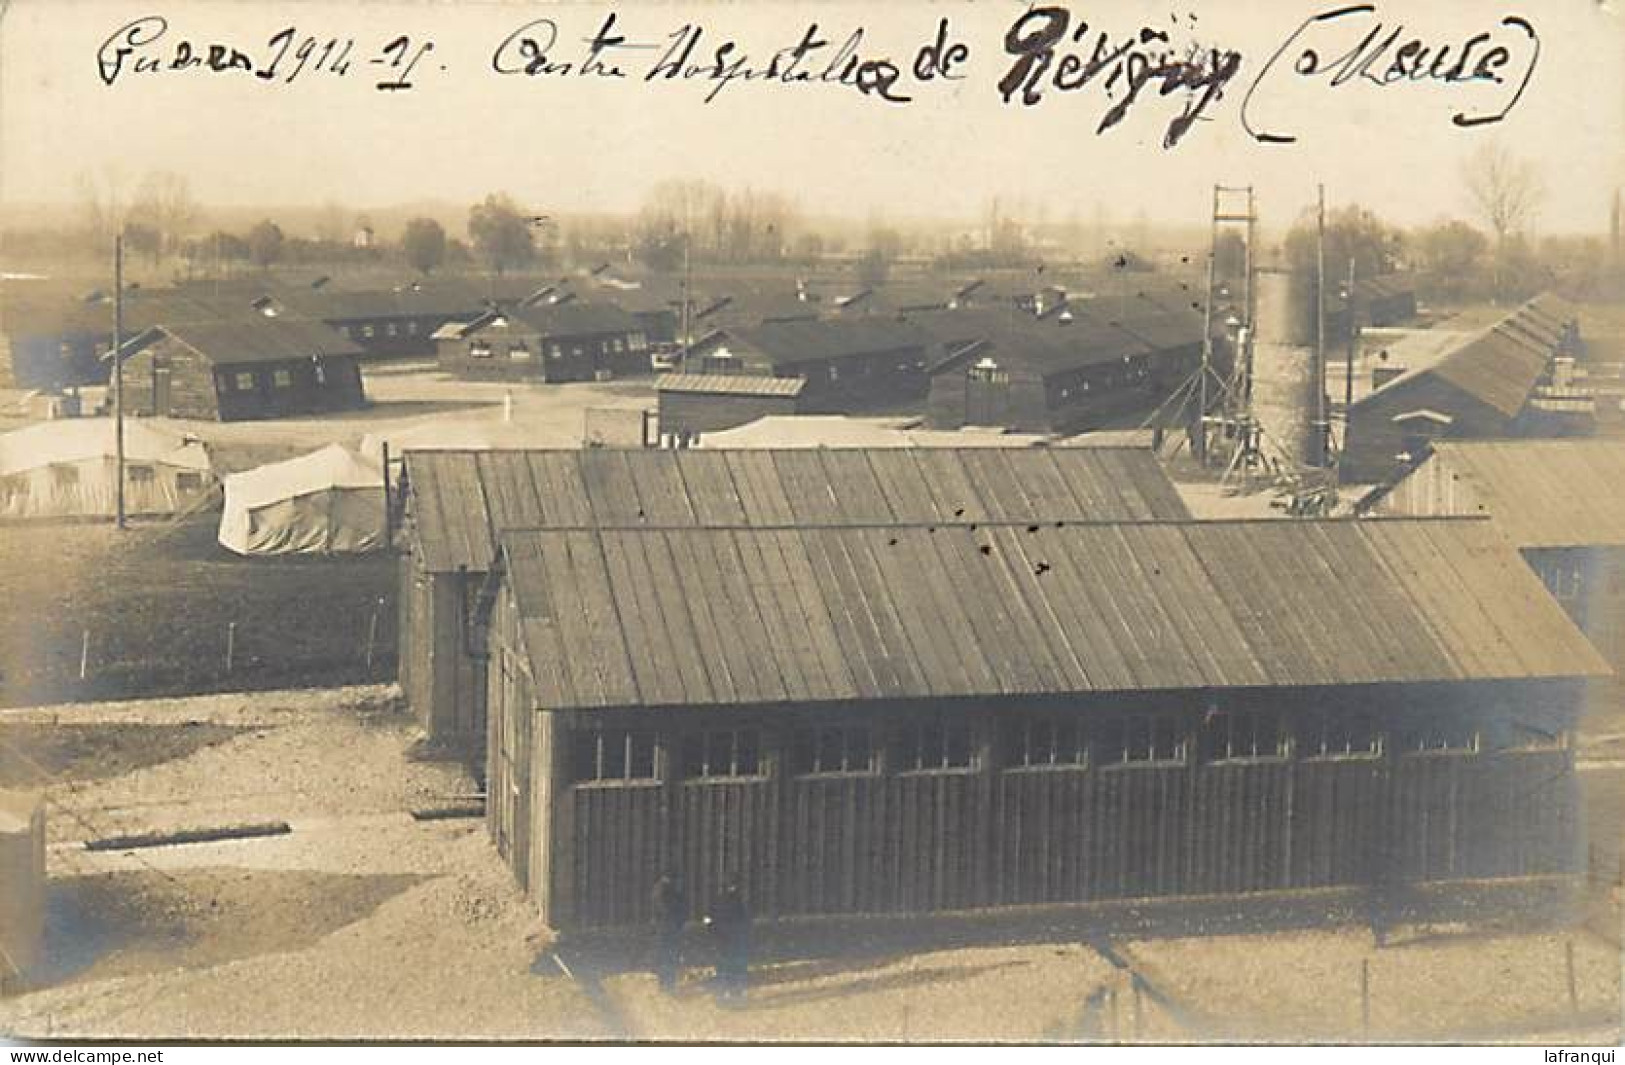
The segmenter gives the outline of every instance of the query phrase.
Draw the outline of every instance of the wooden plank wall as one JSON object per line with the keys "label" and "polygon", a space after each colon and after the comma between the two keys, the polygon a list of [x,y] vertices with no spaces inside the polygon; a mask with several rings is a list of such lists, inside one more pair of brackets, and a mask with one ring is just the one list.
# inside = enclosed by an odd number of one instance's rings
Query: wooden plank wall
{"label": "wooden plank wall", "polygon": [[[1379,758],[1270,760],[1027,770],[995,768],[992,716],[979,719],[979,770],[797,778],[786,772],[787,729],[763,728],[765,776],[736,780],[577,786],[558,780],[559,834],[551,876],[575,902],[553,914],[560,928],[643,922],[649,888],[663,868],[683,876],[694,916],[702,915],[730,877],[740,877],[756,914],[767,915],[925,912],[992,906],[1311,888],[1369,883],[1384,859],[1404,882],[1573,872],[1579,859],[1578,789],[1569,750],[1386,755]],[[668,774],[682,735],[667,728],[662,737]]]}

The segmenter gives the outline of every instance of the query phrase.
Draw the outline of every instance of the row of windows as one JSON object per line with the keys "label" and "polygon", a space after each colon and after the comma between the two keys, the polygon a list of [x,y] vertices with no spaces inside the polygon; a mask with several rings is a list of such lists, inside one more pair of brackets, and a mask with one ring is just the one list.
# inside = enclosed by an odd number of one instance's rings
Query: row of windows
{"label": "row of windows", "polygon": [[[419,323],[415,320],[408,320],[404,323],[386,322],[382,327],[383,335],[390,337],[419,335]],[[370,339],[379,336],[379,328],[373,324],[368,323],[357,326],[339,325],[337,328],[340,333],[351,338],[360,337]]]}
{"label": "row of windows", "polygon": [[[627,338],[615,337],[603,341],[598,352],[605,354],[624,354],[646,350],[647,344],[642,334],[632,334]],[[493,358],[496,349],[490,341],[482,339],[470,340],[468,351],[469,358]],[[505,353],[511,360],[526,360],[532,357],[530,346],[521,340],[505,345]],[[556,342],[541,342],[537,347],[548,359],[560,359],[566,354],[566,346]],[[568,354],[575,358],[586,357],[589,346],[579,343],[568,345]]]}
{"label": "row of windows", "polygon": [[[251,371],[240,371],[232,374],[225,380],[234,391],[245,392],[255,391],[263,377]],[[276,369],[271,372],[270,377],[271,386],[276,389],[289,389],[294,385],[291,370],[285,369]],[[322,379],[318,368],[318,382]]]}
{"label": "row of windows", "polygon": [[[1188,762],[1193,742],[1202,761],[1215,763],[1284,760],[1295,753],[1307,759],[1379,758],[1388,736],[1370,720],[1352,716],[1320,715],[1295,735],[1280,714],[1247,710],[1210,712],[1192,737],[1173,714],[1143,714],[1082,721],[1074,717],[1020,717],[1000,723],[998,751],[999,768],[1011,771],[1140,765],[1178,765]],[[796,777],[880,773],[882,746],[887,747],[890,768],[899,773],[933,773],[975,770],[981,760],[968,722],[939,720],[907,723],[882,738],[871,725],[834,725],[793,730],[787,754],[790,770]],[[653,732],[602,730],[577,733],[573,776],[580,782],[655,780],[657,740]],[[755,778],[765,773],[759,729],[709,730],[684,737],[681,768],[685,779]],[[1469,725],[1438,722],[1407,728],[1402,739],[1402,753],[1470,753],[1480,750],[1480,734]],[[1528,730],[1508,744],[1515,748],[1561,747],[1564,737]]]}
{"label": "row of windows", "polygon": [[[73,488],[81,483],[80,468],[69,464],[53,464],[49,467],[52,484],[57,488]],[[146,485],[156,481],[156,471],[153,466],[139,463],[127,463],[125,467],[126,482],[131,485]],[[178,471],[175,476],[176,489],[182,493],[198,491],[203,485],[202,473],[192,471]],[[26,494],[29,482],[23,477],[8,478],[8,488],[12,495]]]}

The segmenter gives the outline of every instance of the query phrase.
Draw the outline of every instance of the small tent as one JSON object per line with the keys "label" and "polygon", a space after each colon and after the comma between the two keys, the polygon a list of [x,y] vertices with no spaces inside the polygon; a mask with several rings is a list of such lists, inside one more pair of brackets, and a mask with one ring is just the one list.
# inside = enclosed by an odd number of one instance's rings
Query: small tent
{"label": "small tent", "polygon": [[[112,418],[52,420],[0,435],[0,518],[111,518],[116,514],[117,470],[116,430]],[[185,511],[212,489],[214,481],[206,448],[201,442],[136,420],[125,420],[124,431],[126,513],[132,516],[163,516]]]}
{"label": "small tent", "polygon": [[381,469],[336,443],[311,453],[228,476],[225,481],[225,503],[217,540],[225,547],[242,555],[311,553],[322,554],[357,553],[380,549],[385,541],[384,495]]}
{"label": "small tent", "polygon": [[25,983],[41,961],[44,927],[46,868],[44,800],[40,793],[0,790],[0,990],[8,990]]}

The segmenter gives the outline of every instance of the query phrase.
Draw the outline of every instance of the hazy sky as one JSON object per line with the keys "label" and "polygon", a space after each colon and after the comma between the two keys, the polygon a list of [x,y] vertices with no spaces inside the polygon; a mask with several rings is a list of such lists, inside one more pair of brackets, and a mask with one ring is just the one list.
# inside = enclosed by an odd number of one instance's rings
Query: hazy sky
{"label": "hazy sky", "polygon": [[[1072,13],[1118,38],[1148,23],[1243,57],[1223,96],[1172,150],[1160,143],[1183,98],[1146,90],[1121,124],[1097,136],[1095,126],[1111,104],[1098,82],[1025,108],[1002,102],[997,84],[1011,64],[1002,36],[1028,7],[1014,2],[850,4],[834,3],[457,3],[12,0],[0,18],[0,203],[72,201],[77,174],[117,172],[127,188],[151,168],[182,172],[201,201],[233,205],[344,202],[361,207],[424,199],[468,201],[504,188],[539,211],[635,208],[649,184],[664,177],[693,177],[790,193],[807,211],[976,217],[993,194],[1046,203],[1050,218],[1093,217],[1097,201],[1118,221],[1144,210],[1155,220],[1191,225],[1205,220],[1212,181],[1257,185],[1267,220],[1284,225],[1324,181],[1331,203],[1359,201],[1402,224],[1469,210],[1459,179],[1463,157],[1493,139],[1538,164],[1547,189],[1539,224],[1546,230],[1603,230],[1613,189],[1625,182],[1625,14],[1598,0],[1398,0],[1310,27],[1259,83],[1247,112],[1256,128],[1298,135],[1294,145],[1261,145],[1242,125],[1242,100],[1270,58],[1308,17],[1340,7],[1339,2],[1071,3]],[[889,106],[846,86],[731,83],[708,105],[709,81],[644,83],[657,51],[623,52],[628,79],[500,76],[490,68],[499,42],[522,24],[547,17],[560,28],[554,59],[580,62],[588,38],[611,9],[630,42],[664,45],[684,23],[699,22],[707,33],[693,60],[728,37],[758,66],[817,21],[829,56],[853,28],[865,27],[861,55],[897,59],[906,69],[944,16],[969,50],[961,81],[897,84],[915,102]],[[158,14],[170,23],[163,37],[139,52],[172,59],[179,41],[236,45],[263,66],[274,53],[266,41],[288,25],[318,40],[355,38],[347,76],[307,71],[291,84],[228,71],[123,72],[111,88],[100,81],[97,49],[131,19]],[[1507,84],[1330,84],[1330,75],[1298,76],[1289,65],[1311,46],[1327,66],[1378,24],[1453,50],[1482,29],[1508,45]],[[365,62],[399,34],[435,44],[415,68],[413,90],[381,93],[372,86],[387,67]],[[1503,122],[1466,130],[1451,124],[1451,114],[1499,111],[1528,70],[1533,43],[1500,20],[1517,13],[1533,24],[1541,50],[1523,97]]]}

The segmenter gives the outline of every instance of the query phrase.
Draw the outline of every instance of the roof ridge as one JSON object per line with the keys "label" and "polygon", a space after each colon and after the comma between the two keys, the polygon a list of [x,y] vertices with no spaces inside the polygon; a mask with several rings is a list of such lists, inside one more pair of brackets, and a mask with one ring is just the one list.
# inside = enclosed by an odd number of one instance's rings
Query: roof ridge
{"label": "roof ridge", "polygon": [[791,531],[812,532],[854,531],[918,531],[1029,528],[1036,532],[1078,528],[1160,527],[1181,528],[1227,528],[1241,526],[1284,528],[1419,524],[1433,526],[1487,523],[1494,519],[1487,513],[1423,515],[1407,514],[1373,514],[1360,517],[1316,518],[1244,517],[1217,518],[1050,519],[1035,515],[1031,518],[976,520],[953,518],[930,521],[915,520],[818,523],[781,522],[750,525],[734,523],[677,524],[673,523],[580,524],[509,527],[498,531],[497,538],[581,532],[605,533],[728,532],[763,533]]}

